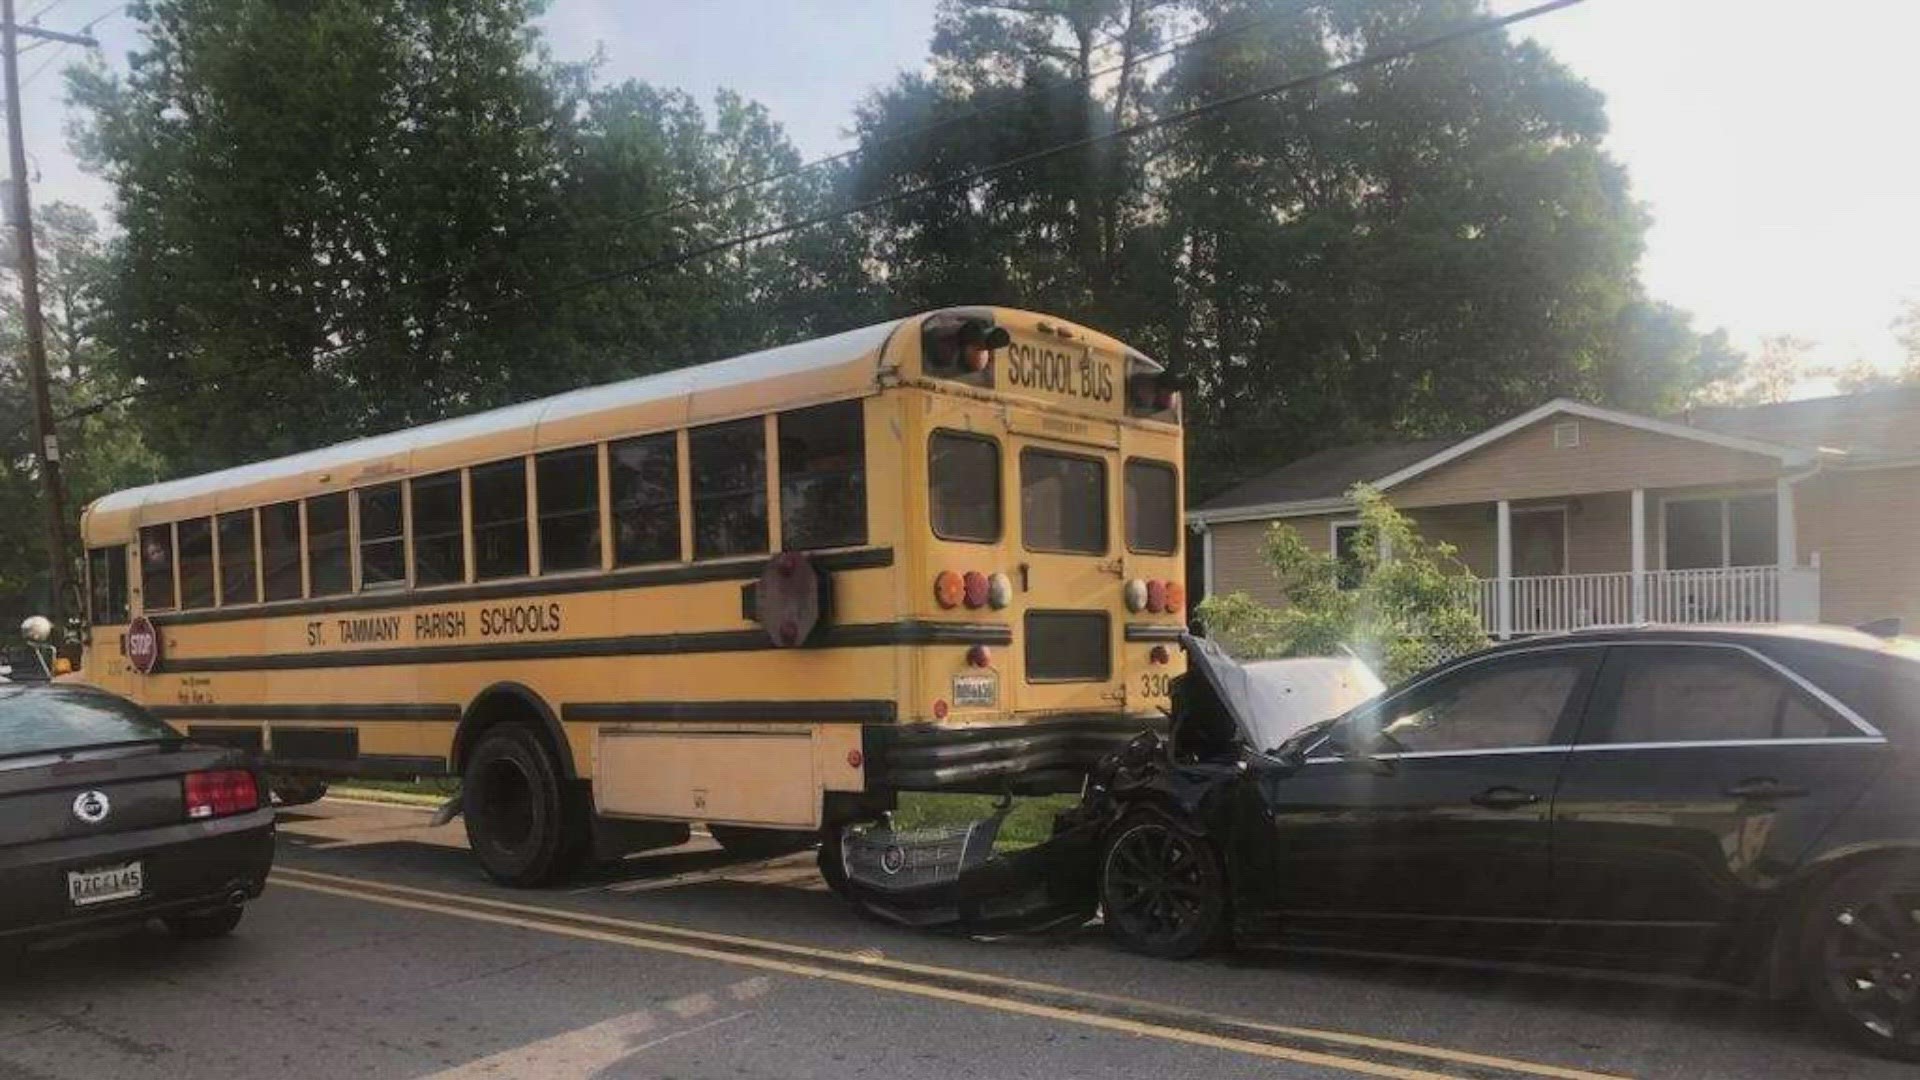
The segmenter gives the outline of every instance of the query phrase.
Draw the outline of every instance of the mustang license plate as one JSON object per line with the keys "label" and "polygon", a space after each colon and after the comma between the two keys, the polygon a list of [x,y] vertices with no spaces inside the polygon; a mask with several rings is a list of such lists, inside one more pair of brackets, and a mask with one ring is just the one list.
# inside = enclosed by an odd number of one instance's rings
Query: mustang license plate
{"label": "mustang license plate", "polygon": [[77,907],[137,897],[144,889],[143,867],[141,862],[135,861],[119,865],[67,872],[70,902]]}

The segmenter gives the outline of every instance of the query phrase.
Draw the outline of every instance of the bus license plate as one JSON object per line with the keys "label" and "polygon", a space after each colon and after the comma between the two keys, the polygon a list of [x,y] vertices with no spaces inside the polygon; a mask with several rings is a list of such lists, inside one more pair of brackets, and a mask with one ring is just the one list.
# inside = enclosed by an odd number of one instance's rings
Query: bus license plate
{"label": "bus license plate", "polygon": [[952,678],[952,700],[954,707],[992,707],[997,704],[997,675],[992,673],[958,674]]}
{"label": "bus license plate", "polygon": [[140,896],[144,886],[143,867],[141,862],[135,861],[121,865],[69,872],[67,876],[71,904],[77,907]]}

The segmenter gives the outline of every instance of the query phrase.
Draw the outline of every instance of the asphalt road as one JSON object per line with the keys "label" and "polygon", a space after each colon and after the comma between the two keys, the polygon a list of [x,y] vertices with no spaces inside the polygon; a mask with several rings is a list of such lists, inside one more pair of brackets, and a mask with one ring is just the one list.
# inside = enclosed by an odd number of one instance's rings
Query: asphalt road
{"label": "asphalt road", "polygon": [[1832,1043],[1797,1011],[1703,984],[1402,958],[1267,952],[1168,964],[1115,951],[1098,931],[987,940],[912,932],[872,923],[823,890],[807,857],[731,864],[706,842],[638,858],[553,891],[518,892],[491,887],[465,853],[459,826],[433,830],[417,811],[330,800],[283,816],[279,871],[236,935],[218,942],[176,943],[156,930],[103,934],[40,948],[0,979],[0,1080],[164,1075],[209,1080],[263,1077],[866,1077],[937,1080],[971,1077],[1356,1077],[1590,1080],[1594,1077],[1905,1077],[1910,1071]]}

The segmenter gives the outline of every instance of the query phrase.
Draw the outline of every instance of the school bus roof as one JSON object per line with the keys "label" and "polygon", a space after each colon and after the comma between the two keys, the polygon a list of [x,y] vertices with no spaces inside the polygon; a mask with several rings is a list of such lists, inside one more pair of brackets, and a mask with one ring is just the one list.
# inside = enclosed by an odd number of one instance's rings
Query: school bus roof
{"label": "school bus roof", "polygon": [[892,332],[905,320],[895,320],[826,337],[604,385],[205,474],[120,491],[96,500],[83,515],[83,533],[91,540],[126,537],[139,519],[168,520],[313,494],[316,484],[339,490],[392,475],[435,470],[603,437],[611,430],[662,430],[859,395],[877,386],[879,358]]}

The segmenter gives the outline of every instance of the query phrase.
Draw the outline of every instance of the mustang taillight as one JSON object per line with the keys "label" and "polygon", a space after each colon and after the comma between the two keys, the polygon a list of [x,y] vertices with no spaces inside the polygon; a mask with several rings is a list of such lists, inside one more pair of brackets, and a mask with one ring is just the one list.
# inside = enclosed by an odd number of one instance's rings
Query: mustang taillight
{"label": "mustang taillight", "polygon": [[223,769],[188,773],[184,779],[184,799],[187,815],[191,819],[205,819],[249,812],[260,808],[260,797],[253,773],[243,769]]}

